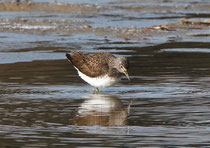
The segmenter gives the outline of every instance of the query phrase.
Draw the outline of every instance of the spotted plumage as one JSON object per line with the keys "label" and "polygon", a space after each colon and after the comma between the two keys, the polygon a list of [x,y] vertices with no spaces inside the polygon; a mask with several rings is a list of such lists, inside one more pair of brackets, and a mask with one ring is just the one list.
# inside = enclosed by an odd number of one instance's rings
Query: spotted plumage
{"label": "spotted plumage", "polygon": [[99,53],[92,55],[85,53],[78,52],[72,51],[71,54],[66,54],[66,55],[68,59],[73,65],[78,72],[79,76],[85,81],[94,87],[94,92],[95,90],[97,94],[98,92],[98,88],[103,87],[108,87],[113,85],[119,81],[121,78],[123,72],[130,81],[130,79],[128,73],[128,62],[127,58],[121,57],[117,58],[110,53]]}

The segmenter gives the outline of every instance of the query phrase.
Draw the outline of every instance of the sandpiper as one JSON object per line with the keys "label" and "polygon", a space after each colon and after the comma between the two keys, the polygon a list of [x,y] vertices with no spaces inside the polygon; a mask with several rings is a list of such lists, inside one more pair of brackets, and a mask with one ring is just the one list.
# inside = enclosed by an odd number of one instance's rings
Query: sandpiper
{"label": "sandpiper", "polygon": [[126,74],[124,75],[128,78],[129,82],[130,80],[128,73],[128,62],[127,58],[123,57],[116,57],[114,56],[110,53],[97,53],[93,55],[88,54],[74,51],[72,51],[71,54],[66,54],[66,56],[71,63],[78,72],[79,76],[85,81],[92,86],[93,86],[93,93],[99,93],[99,89],[97,88],[104,88],[112,86],[118,82],[119,82],[122,76],[122,74]]}

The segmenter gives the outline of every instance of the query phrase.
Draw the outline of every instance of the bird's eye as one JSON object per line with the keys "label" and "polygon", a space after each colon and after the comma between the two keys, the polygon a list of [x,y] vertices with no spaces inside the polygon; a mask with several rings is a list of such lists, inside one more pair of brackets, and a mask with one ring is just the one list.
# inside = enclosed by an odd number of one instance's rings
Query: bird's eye
{"label": "bird's eye", "polygon": [[121,64],[120,67],[122,70],[124,68]]}

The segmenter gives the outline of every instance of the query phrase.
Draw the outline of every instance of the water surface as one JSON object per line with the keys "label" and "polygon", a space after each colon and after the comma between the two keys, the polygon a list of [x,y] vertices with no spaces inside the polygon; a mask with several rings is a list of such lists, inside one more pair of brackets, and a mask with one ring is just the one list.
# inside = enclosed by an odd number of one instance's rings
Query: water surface
{"label": "water surface", "polygon": [[[77,34],[53,33],[41,34],[36,32],[0,31],[1,46],[0,52],[0,147],[144,147],[208,147],[210,143],[209,111],[210,79],[210,43],[207,29],[198,28],[190,30],[185,34],[169,34],[177,31],[170,32],[166,35],[152,36],[138,40],[104,36],[100,34],[89,33],[81,31]],[[92,22],[92,27],[106,27],[113,26],[117,28],[134,26],[141,27],[150,27],[154,25],[165,24],[180,21],[182,16],[193,18],[197,12],[203,13],[205,11],[197,10],[191,12],[187,10],[174,11],[163,16],[166,12],[158,14],[153,11],[144,15],[136,15],[143,12],[135,9],[143,5],[172,6],[176,4],[178,8],[182,5],[195,5],[195,0],[172,2],[145,2],[141,3],[122,1],[101,1],[98,5],[113,7],[114,13],[108,12],[85,17],[68,15],[47,13],[28,12],[18,12],[16,16],[13,12],[0,12],[7,18],[12,19],[21,18],[47,20],[55,20],[66,19],[72,21],[81,21],[81,27],[86,21]],[[67,60],[64,54],[72,50],[92,53],[105,52],[110,52],[117,56],[129,57],[130,65],[129,73],[131,78],[131,83],[124,76],[121,82],[110,88],[100,89],[101,94],[92,94],[92,88],[78,77],[77,72]],[[209,1],[201,1],[201,5],[208,5]],[[201,19],[204,15],[196,16]],[[159,34],[166,33],[159,30]],[[33,31],[34,28],[27,28]],[[92,3],[94,1],[86,1]]]}

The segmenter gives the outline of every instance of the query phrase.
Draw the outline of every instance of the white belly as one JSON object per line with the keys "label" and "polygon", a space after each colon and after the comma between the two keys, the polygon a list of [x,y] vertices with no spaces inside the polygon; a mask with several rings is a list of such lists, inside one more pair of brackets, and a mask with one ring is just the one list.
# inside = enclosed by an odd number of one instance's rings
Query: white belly
{"label": "white belly", "polygon": [[108,77],[108,75],[102,76],[104,77],[99,77],[95,78],[89,77],[82,73],[78,70],[78,73],[81,78],[92,86],[95,87],[99,88],[101,87],[105,88],[106,87],[112,86],[121,80],[121,77],[117,78],[112,77]]}

